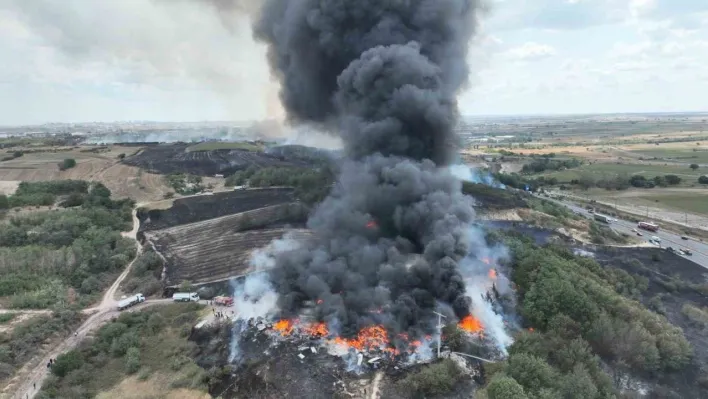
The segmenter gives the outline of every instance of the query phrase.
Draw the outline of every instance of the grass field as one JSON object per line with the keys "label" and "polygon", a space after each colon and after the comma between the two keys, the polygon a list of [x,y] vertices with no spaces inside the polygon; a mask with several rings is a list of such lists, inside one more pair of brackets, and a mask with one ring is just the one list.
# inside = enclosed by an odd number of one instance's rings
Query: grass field
{"label": "grass field", "polygon": [[256,143],[246,142],[204,142],[202,143],[196,144],[187,148],[187,152],[198,151],[209,151],[225,149],[233,149],[253,151],[263,151],[264,146]]}
{"label": "grass field", "polygon": [[689,186],[693,184],[697,184],[698,177],[706,173],[706,170],[699,169],[695,171],[685,166],[661,165],[626,164],[604,163],[597,163],[582,166],[578,168],[561,171],[540,174],[539,176],[552,177],[556,178],[561,182],[568,182],[574,179],[578,179],[583,175],[588,174],[598,179],[605,178],[611,178],[620,175],[642,175],[649,178],[659,175],[675,174],[683,179],[682,185]]}
{"label": "grass field", "polygon": [[639,205],[644,204],[648,206],[660,207],[675,210],[688,212],[696,214],[708,215],[708,195],[694,194],[669,194],[665,195],[659,195],[636,197],[631,202],[635,202]]}
{"label": "grass field", "polygon": [[681,149],[640,149],[631,151],[639,156],[650,157],[655,157],[665,159],[673,160],[686,163],[692,163],[703,164],[708,163],[708,150],[702,148],[699,152],[689,148]]}

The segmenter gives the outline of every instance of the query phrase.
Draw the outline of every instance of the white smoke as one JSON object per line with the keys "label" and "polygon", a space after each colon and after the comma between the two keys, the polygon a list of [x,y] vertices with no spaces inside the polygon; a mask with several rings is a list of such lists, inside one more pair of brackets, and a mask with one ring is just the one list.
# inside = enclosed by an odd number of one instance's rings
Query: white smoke
{"label": "white smoke", "polygon": [[[508,348],[514,341],[507,331],[500,307],[496,307],[485,298],[495,289],[502,295],[511,291],[511,285],[508,279],[497,267],[502,260],[508,258],[508,250],[502,246],[489,247],[486,242],[483,231],[479,228],[471,227],[468,231],[468,236],[470,248],[470,255],[460,263],[461,273],[465,279],[466,287],[466,293],[472,300],[471,314],[482,323],[486,335],[491,338],[500,352],[506,356]],[[491,278],[490,274],[494,274],[495,278]]]}
{"label": "white smoke", "polygon": [[273,256],[278,254],[296,249],[300,244],[295,240],[293,235],[288,233],[280,239],[273,241],[266,247],[253,251],[250,261],[252,273],[243,279],[231,280],[231,284],[236,312],[230,345],[229,361],[232,362],[240,358],[240,352],[239,343],[241,334],[249,325],[243,321],[255,319],[269,320],[275,316],[278,312],[277,300],[278,296],[265,272],[274,266]]}

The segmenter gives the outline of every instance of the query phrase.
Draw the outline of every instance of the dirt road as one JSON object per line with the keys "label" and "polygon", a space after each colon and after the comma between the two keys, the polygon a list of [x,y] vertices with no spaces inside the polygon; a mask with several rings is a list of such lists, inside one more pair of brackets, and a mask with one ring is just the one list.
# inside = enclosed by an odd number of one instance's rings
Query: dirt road
{"label": "dirt road", "polygon": [[[50,358],[54,359],[59,355],[74,348],[92,331],[107,321],[119,315],[115,298],[116,293],[120,285],[127,275],[140,254],[142,249],[136,237],[139,226],[139,221],[137,217],[137,209],[132,211],[133,227],[131,231],[122,233],[123,236],[134,239],[137,248],[136,257],[126,266],[124,270],[103,296],[102,300],[98,306],[92,308],[84,309],[82,312],[91,316],[81,325],[75,333],[43,356],[38,362],[30,361],[18,371],[8,385],[11,391],[14,384],[20,384],[11,397],[6,392],[0,393],[0,398],[7,398],[22,399],[33,398],[41,386],[49,371],[46,366]],[[132,308],[131,311],[157,304],[171,303],[171,299],[158,299],[156,300],[149,300]],[[45,310],[35,311],[36,313],[49,313]],[[33,311],[22,311],[25,313]]]}

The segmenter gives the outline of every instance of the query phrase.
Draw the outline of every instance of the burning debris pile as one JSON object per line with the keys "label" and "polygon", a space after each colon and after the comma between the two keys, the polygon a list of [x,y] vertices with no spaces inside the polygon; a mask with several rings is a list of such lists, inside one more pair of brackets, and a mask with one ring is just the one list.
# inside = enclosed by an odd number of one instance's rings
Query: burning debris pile
{"label": "burning debris pile", "polygon": [[392,357],[420,355],[439,334],[439,316],[448,323],[458,321],[461,329],[490,339],[502,354],[510,342],[501,314],[485,296],[492,283],[496,291],[500,285],[496,270],[493,283],[482,257],[501,258],[504,252],[498,248],[489,248],[482,233],[471,225],[475,215],[471,200],[461,193],[461,181],[449,171],[458,140],[453,130],[458,118],[456,96],[467,80],[466,50],[477,26],[476,19],[481,7],[477,0],[413,1],[373,0],[308,1],[304,0],[266,0],[254,29],[256,37],[266,43],[273,74],[280,80],[282,101],[292,124],[308,124],[341,134],[347,156],[341,166],[341,174],[329,197],[316,208],[308,223],[315,237],[306,243],[282,243],[257,256],[269,266],[267,285],[275,292],[273,308],[265,313],[275,321],[272,328],[282,336],[310,336],[355,352],[379,353]]}

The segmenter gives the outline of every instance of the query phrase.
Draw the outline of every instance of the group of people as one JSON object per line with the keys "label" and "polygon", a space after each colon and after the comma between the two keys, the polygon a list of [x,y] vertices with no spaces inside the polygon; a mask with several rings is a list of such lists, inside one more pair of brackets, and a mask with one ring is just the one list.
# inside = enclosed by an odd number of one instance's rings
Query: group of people
{"label": "group of people", "polygon": [[50,358],[48,363],[47,364],[47,368],[51,368],[56,361],[56,359]]}
{"label": "group of people", "polygon": [[[227,312],[218,311],[218,312],[214,309],[216,308],[212,308],[213,314],[218,318],[223,318],[228,317],[226,313]],[[234,311],[230,311],[230,312],[232,316],[234,315]]]}

